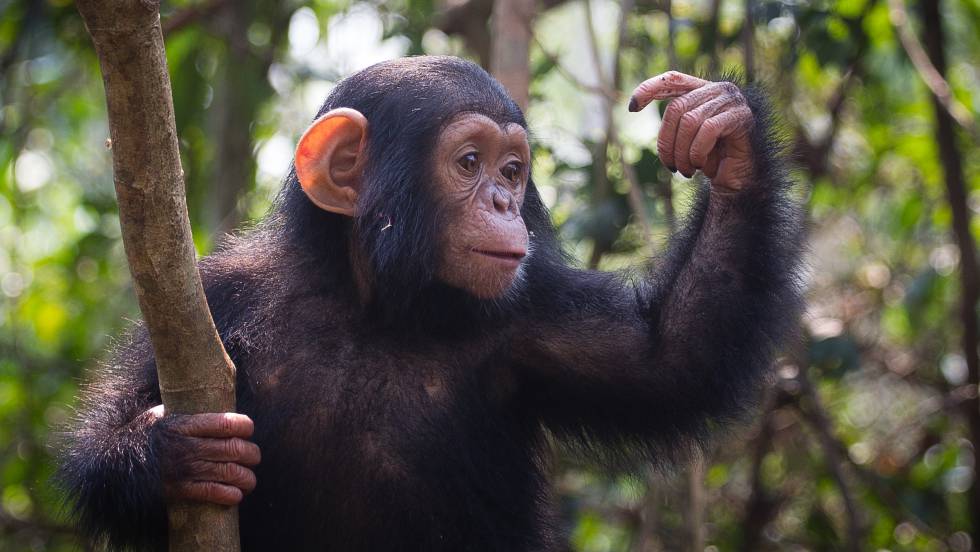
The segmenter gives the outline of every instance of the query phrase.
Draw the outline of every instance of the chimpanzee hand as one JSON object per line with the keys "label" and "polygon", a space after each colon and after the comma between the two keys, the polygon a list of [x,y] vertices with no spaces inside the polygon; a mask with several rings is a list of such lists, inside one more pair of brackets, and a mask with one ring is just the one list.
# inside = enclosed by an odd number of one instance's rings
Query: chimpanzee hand
{"label": "chimpanzee hand", "polygon": [[754,116],[739,88],[730,82],[711,82],[675,71],[670,71],[644,81],[635,89],[629,104],[630,111],[639,111],[652,101],[675,98],[666,108],[658,138],[658,154],[663,164],[671,170],[679,170],[685,177],[692,177],[698,168],[710,179],[714,187],[727,191],[741,190],[750,184],[753,178],[754,166],[750,135],[754,122]]}
{"label": "chimpanzee hand", "polygon": [[252,435],[254,428],[252,420],[245,415],[234,413],[218,413],[166,416],[162,404],[145,412],[152,422],[151,438],[158,453],[165,497],[169,500],[186,500],[208,502],[224,505],[236,505],[256,487],[256,478],[251,469],[260,462],[260,451],[257,445],[245,440]]}

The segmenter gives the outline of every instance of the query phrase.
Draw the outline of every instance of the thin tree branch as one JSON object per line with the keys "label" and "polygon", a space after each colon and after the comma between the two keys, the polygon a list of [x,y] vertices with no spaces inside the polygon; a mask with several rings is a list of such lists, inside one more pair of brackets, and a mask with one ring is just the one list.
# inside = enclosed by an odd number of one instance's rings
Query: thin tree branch
{"label": "thin tree branch", "polygon": [[607,88],[601,85],[592,85],[581,80],[565,67],[561,60],[559,55],[548,50],[540,41],[536,36],[532,35],[532,39],[534,44],[555,68],[563,78],[571,84],[586,92],[601,96],[615,102],[619,101],[624,97],[619,91]]}
{"label": "thin tree branch", "polygon": [[652,228],[646,208],[642,186],[638,178],[635,168],[626,161],[622,144],[617,139],[616,143],[620,150],[620,159],[623,172],[629,184],[628,199],[631,208],[641,229],[645,240],[649,240],[652,235]]}
{"label": "thin tree branch", "polygon": [[933,63],[911,28],[907,12],[903,0],[889,0],[889,7],[890,21],[896,30],[904,50],[923,81],[927,86],[941,106],[957,124],[966,130],[975,141],[980,141],[973,115],[966,107],[955,98],[948,83],[941,73]]}
{"label": "thin tree branch", "polygon": [[744,64],[746,80],[750,83],[754,81],[755,77],[754,34],[754,0],[745,0],[745,12],[742,33]]}
{"label": "thin tree branch", "polygon": [[196,5],[185,8],[175,13],[162,22],[162,31],[164,35],[169,35],[193,24],[200,20],[211,16],[228,4],[230,0],[211,0],[208,2]]}
{"label": "thin tree branch", "polygon": [[676,22],[672,14],[672,0],[665,0],[664,5],[664,11],[668,19],[667,51],[668,63],[670,69],[679,70],[678,60],[676,52],[676,45],[675,41],[676,31]]}
{"label": "thin tree branch", "polygon": [[807,401],[807,406],[798,408],[816,434],[831,474],[840,491],[846,514],[846,524],[845,547],[847,551],[856,552],[860,551],[863,538],[863,528],[853,491],[842,468],[842,464],[848,459],[846,450],[834,434],[829,417],[807,375],[805,365],[801,365],[797,379],[800,384],[801,394]]}
{"label": "thin tree branch", "polygon": [[[980,384],[980,325],[977,318],[977,307],[980,302],[980,264],[977,257],[977,245],[971,231],[972,217],[968,204],[968,186],[963,166],[963,158],[957,144],[954,124],[955,113],[937,92],[933,102],[936,121],[935,134],[942,171],[945,177],[946,194],[952,215],[952,229],[960,253],[959,274],[960,291],[959,314],[962,331],[961,340],[964,358],[967,366],[967,383],[975,388]],[[939,0],[924,0],[922,4],[923,30],[930,64],[939,79],[943,79],[946,70],[945,39]],[[974,396],[963,402],[963,414],[966,420],[973,448],[980,446],[980,398]],[[975,474],[968,492],[972,531],[971,536],[975,545],[980,543],[980,481]]]}

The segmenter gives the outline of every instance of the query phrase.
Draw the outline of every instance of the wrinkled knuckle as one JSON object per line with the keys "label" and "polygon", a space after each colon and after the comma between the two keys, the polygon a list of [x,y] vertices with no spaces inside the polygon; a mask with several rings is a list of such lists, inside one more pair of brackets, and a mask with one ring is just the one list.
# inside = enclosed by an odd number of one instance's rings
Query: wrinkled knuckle
{"label": "wrinkled knuckle", "polygon": [[701,167],[704,163],[704,156],[701,148],[693,147],[690,152],[689,158],[692,166],[697,167]]}
{"label": "wrinkled knuckle", "polygon": [[731,96],[740,97],[742,96],[741,89],[735,84],[731,82],[725,81],[720,84],[725,93]]}
{"label": "wrinkled knuckle", "polygon": [[202,460],[191,460],[185,463],[185,472],[190,478],[202,476],[208,472],[210,467],[209,462]]}
{"label": "wrinkled knuckle", "polygon": [[670,102],[665,110],[664,119],[679,117],[687,108],[686,103],[683,98],[677,98]]}
{"label": "wrinkled knuckle", "polygon": [[244,452],[244,441],[238,438],[232,438],[224,440],[224,451],[226,456],[230,458],[238,458],[242,456]]}
{"label": "wrinkled knuckle", "polygon": [[220,430],[225,434],[229,434],[234,433],[236,428],[236,424],[235,420],[233,416],[228,414],[222,414],[219,419],[220,419],[219,426]]}
{"label": "wrinkled knuckle", "polygon": [[217,482],[211,481],[204,481],[200,483],[201,494],[207,501],[219,501],[223,494],[223,489]]}
{"label": "wrinkled knuckle", "polygon": [[693,127],[697,124],[699,120],[699,115],[695,112],[689,111],[681,117],[681,126],[688,130]]}
{"label": "wrinkled knuckle", "polygon": [[248,492],[252,491],[256,488],[257,484],[257,479],[255,475],[252,471],[242,467],[243,472],[240,483],[240,488]]}
{"label": "wrinkled knuckle", "polygon": [[236,464],[229,462],[224,462],[218,464],[215,468],[216,479],[226,482],[230,482],[234,481],[237,475]]}

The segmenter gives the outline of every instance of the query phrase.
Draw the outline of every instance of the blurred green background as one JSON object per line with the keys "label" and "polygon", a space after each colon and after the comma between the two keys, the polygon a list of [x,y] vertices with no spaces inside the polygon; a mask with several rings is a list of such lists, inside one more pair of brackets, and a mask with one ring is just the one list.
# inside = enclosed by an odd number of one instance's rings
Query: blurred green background
{"label": "blurred green background", "polygon": [[[977,267],[975,237],[980,235],[980,156],[977,127],[980,108],[980,0],[544,0],[530,4],[530,107],[536,180],[570,251],[585,265],[614,270],[634,264],[660,249],[687,204],[693,182],[663,170],[655,154],[657,110],[628,115],[625,95],[642,79],[670,68],[707,74],[731,69],[767,83],[777,108],[810,220],[808,309],[801,322],[803,340],[778,360],[778,379],[753,424],[738,430],[691,467],[671,474],[615,476],[564,459],[555,480],[576,551],[716,550],[971,550],[980,535],[980,491],[975,472],[980,423],[977,395]],[[69,417],[81,377],[138,313],[120,241],[100,72],[83,24],[69,0],[0,0],[0,551],[86,549],[67,525],[50,479],[57,428]],[[222,234],[263,215],[288,166],[295,141],[337,79],[374,62],[406,54],[449,53],[490,64],[494,36],[488,24],[495,0],[263,1],[164,1],[162,9],[180,141],[197,246],[206,255]]]}

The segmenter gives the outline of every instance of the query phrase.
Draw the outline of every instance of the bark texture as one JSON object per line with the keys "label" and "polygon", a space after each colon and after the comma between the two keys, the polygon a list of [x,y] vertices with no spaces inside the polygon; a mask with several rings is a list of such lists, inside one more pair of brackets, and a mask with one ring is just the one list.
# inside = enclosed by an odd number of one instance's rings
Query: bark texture
{"label": "bark texture", "polygon": [[[159,2],[155,0],[80,0],[76,3],[92,38],[100,63],[106,92],[115,185],[119,206],[123,240],[139,303],[153,345],[163,401],[168,413],[225,412],[235,409],[235,369],[219,339],[202,289],[188,218],[167,63],[159,17]],[[169,505],[170,551],[237,551],[239,547],[237,509],[213,505],[180,503]]]}
{"label": "bark texture", "polygon": [[491,27],[492,31],[491,57],[490,64],[492,74],[507,90],[523,111],[527,111],[529,100],[529,89],[531,77],[529,62],[529,54],[532,35],[532,27],[536,12],[535,0],[495,0],[493,7]]}

